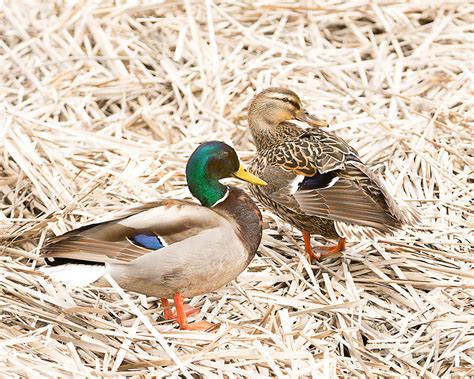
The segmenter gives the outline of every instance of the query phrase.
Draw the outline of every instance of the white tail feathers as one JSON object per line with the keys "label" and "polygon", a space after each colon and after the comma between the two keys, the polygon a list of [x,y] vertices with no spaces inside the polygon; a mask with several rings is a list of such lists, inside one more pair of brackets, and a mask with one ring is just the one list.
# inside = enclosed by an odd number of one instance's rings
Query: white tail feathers
{"label": "white tail feathers", "polygon": [[42,266],[39,270],[53,279],[61,282],[67,286],[76,287],[86,286],[93,283],[103,276],[107,271],[107,267],[104,265],[71,264],[63,264],[65,265],[51,266]]}

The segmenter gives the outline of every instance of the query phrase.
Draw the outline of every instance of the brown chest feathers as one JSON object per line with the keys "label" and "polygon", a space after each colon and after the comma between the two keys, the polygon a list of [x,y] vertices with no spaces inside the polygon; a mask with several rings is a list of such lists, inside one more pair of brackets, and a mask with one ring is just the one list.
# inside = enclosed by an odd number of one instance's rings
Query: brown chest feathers
{"label": "brown chest feathers", "polygon": [[229,187],[229,193],[225,201],[215,206],[214,209],[218,212],[224,215],[224,217],[232,219],[237,224],[237,231],[238,235],[249,255],[248,262],[253,258],[260,244],[262,237],[262,227],[263,223],[260,211],[254,202],[243,190],[233,187]]}

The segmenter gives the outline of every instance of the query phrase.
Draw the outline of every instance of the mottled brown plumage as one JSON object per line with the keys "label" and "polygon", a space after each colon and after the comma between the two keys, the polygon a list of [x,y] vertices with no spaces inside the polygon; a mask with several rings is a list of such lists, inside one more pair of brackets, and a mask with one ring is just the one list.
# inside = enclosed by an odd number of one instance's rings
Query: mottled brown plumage
{"label": "mottled brown plumage", "polygon": [[[265,187],[250,186],[250,190],[260,202],[287,222],[298,228],[304,233],[315,234],[331,239],[339,238],[334,221],[361,226],[386,233],[398,228],[409,219],[400,210],[391,196],[378,178],[360,159],[357,151],[333,133],[322,130],[319,126],[325,126],[324,122],[305,112],[300,99],[295,93],[287,89],[277,88],[270,88],[256,95],[250,106],[248,118],[249,126],[257,148],[257,153],[250,165],[250,170],[268,183]],[[304,130],[289,120],[299,120],[307,123],[311,126]]]}

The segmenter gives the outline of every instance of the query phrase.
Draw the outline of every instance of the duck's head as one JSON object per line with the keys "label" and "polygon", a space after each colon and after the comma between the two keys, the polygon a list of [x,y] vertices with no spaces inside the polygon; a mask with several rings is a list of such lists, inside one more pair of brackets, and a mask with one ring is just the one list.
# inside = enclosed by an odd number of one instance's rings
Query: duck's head
{"label": "duck's head", "polygon": [[211,207],[222,201],[227,196],[228,188],[219,182],[220,179],[234,177],[253,184],[260,185],[266,185],[267,183],[257,177],[246,171],[240,162],[236,152],[231,146],[219,141],[211,141],[202,144],[193,152],[188,161],[186,168],[186,177],[189,188],[191,192],[204,206]]}
{"label": "duck's head", "polygon": [[329,125],[325,121],[320,119],[313,115],[306,112],[300,99],[294,92],[285,88],[273,87],[265,90],[257,94],[253,99],[250,105],[249,112],[249,123],[251,127],[273,127],[278,125],[285,121],[296,120],[305,122],[314,127],[323,127]]}

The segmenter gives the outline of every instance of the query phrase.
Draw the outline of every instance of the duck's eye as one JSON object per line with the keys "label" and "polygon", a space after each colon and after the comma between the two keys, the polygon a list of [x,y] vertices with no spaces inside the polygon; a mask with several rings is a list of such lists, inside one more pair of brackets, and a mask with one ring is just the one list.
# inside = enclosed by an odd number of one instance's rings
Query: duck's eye
{"label": "duck's eye", "polygon": [[229,158],[229,153],[226,151],[222,153],[221,158],[221,159],[226,160],[230,159]]}
{"label": "duck's eye", "polygon": [[284,102],[289,103],[295,108],[299,110],[301,108],[300,104],[296,101],[288,98],[282,98],[281,100]]}

